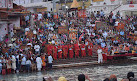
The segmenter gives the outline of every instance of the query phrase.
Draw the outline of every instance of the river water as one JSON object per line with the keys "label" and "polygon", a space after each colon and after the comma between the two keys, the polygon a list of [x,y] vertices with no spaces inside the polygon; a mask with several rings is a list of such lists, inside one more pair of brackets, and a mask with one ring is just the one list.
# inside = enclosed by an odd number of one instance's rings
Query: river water
{"label": "river water", "polygon": [[4,75],[5,76],[0,75],[0,79],[2,80],[11,81],[42,81],[42,78],[45,77],[51,76],[54,80],[55,81],[57,81],[60,76],[62,76],[66,77],[68,81],[77,81],[77,78],[78,74],[84,73],[85,74],[89,75],[89,76],[92,80],[93,81],[101,81],[107,77],[108,77],[112,74],[114,74],[118,77],[118,81],[119,81],[123,78],[126,78],[126,76],[129,71],[133,71],[134,72],[136,77],[137,77],[137,64],[135,63],[127,63],[129,64],[123,63],[125,64],[106,65],[90,66],[77,67],[69,68],[64,68],[56,69],[45,71],[40,72],[26,73],[20,73],[16,74]]}

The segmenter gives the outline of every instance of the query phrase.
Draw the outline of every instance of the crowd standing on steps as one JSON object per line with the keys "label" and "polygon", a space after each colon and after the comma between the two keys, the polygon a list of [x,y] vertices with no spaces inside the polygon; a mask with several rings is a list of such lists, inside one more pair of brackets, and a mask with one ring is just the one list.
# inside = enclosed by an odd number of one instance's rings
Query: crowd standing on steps
{"label": "crowd standing on steps", "polygon": [[[37,71],[45,70],[47,67],[52,68],[52,66],[53,60],[64,59],[80,58],[85,57],[87,56],[92,57],[94,52],[98,57],[98,63],[102,63],[103,61],[102,54],[111,55],[113,55],[122,51],[126,51],[129,53],[137,53],[137,39],[136,37],[137,33],[136,24],[137,26],[136,16],[127,16],[125,20],[117,13],[116,15],[112,13],[114,12],[110,12],[109,16],[105,16],[105,15],[102,10],[97,12],[93,12],[87,17],[83,18],[79,18],[76,14],[67,16],[67,15],[60,13],[59,13],[55,19],[52,14],[53,13],[46,13],[48,12],[42,13],[28,14],[28,15],[24,17],[24,24],[21,28],[19,32],[14,33],[10,38],[8,34],[2,39],[0,39],[0,73],[3,74],[10,74],[12,71],[13,73],[20,72],[25,72],[34,71],[39,70]],[[96,50],[92,50],[95,46]],[[60,30],[64,27],[63,31]],[[101,22],[101,25],[97,24]],[[119,24],[121,25],[119,28]]]}

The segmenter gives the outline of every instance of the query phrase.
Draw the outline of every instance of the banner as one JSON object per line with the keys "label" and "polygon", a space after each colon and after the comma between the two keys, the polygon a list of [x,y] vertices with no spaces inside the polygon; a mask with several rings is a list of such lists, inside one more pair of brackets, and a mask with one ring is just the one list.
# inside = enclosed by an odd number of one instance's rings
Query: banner
{"label": "banner", "polygon": [[83,10],[78,10],[78,17],[84,17],[82,18],[87,17],[85,8],[84,10],[82,9]]}
{"label": "banner", "polygon": [[37,8],[37,12],[43,12],[47,11],[47,7],[43,8]]}
{"label": "banner", "polygon": [[8,0],[8,8],[13,8],[13,0]]}
{"label": "banner", "polygon": [[109,26],[106,25],[108,24],[100,21],[95,21],[95,29],[97,30],[102,29],[103,30],[107,30],[105,29]]}
{"label": "banner", "polygon": [[58,33],[60,34],[64,34],[62,33],[67,34],[68,32],[68,31],[67,27],[60,26],[62,27],[58,27]]}

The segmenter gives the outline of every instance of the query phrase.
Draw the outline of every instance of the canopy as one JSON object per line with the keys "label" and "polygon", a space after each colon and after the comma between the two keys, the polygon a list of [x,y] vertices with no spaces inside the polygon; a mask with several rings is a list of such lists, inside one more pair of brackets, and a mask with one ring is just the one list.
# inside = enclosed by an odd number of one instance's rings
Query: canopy
{"label": "canopy", "polygon": [[80,7],[79,2],[78,4],[77,0],[73,0],[73,2],[70,8],[76,8]]}

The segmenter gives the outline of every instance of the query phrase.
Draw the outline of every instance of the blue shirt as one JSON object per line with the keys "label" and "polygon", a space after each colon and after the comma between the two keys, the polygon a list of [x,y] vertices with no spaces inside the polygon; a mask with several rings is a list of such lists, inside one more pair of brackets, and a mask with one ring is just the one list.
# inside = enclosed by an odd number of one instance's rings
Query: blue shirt
{"label": "blue shirt", "polygon": [[124,35],[124,31],[122,31],[121,30],[120,35]]}

